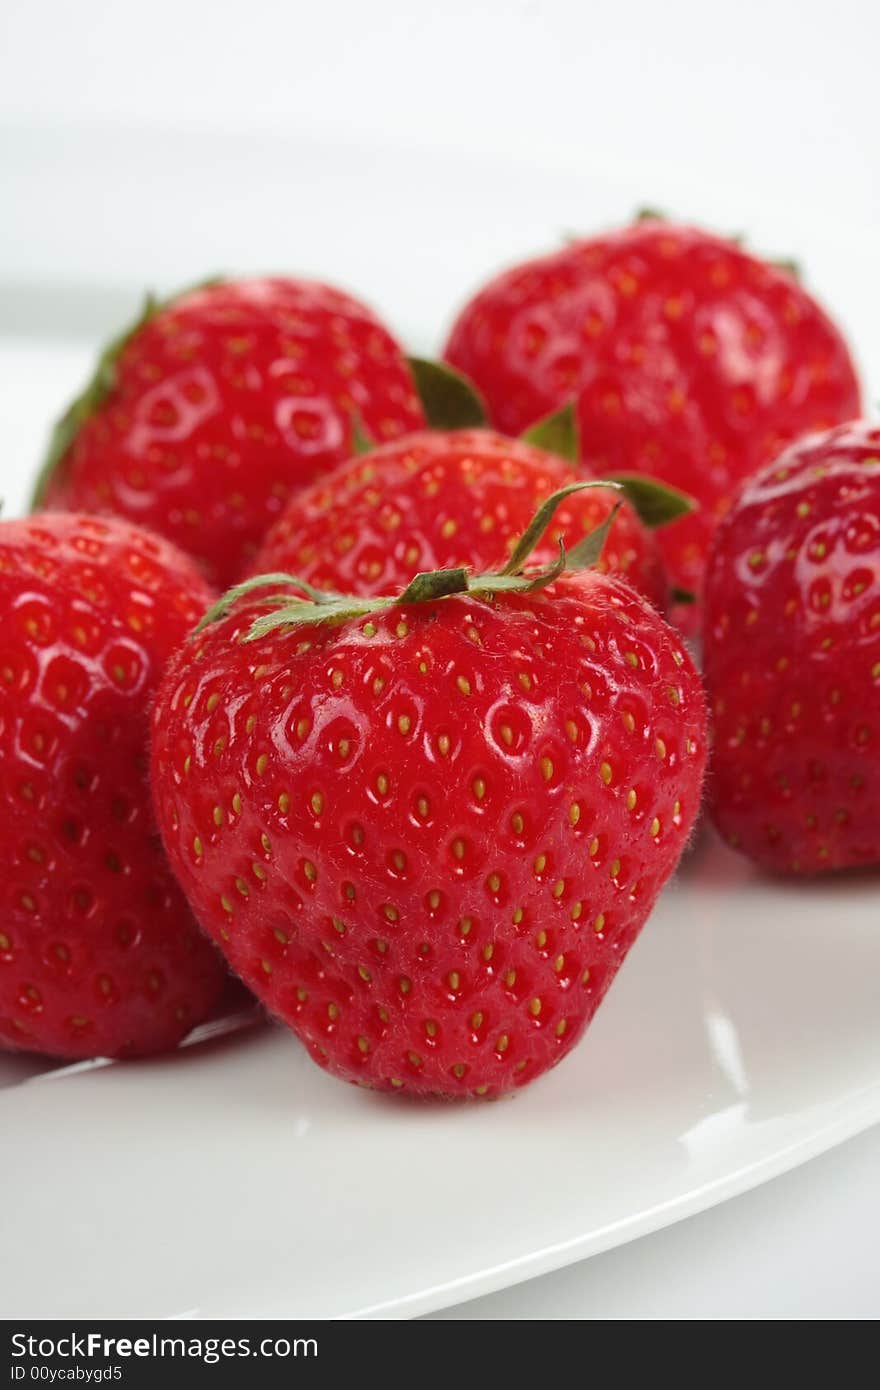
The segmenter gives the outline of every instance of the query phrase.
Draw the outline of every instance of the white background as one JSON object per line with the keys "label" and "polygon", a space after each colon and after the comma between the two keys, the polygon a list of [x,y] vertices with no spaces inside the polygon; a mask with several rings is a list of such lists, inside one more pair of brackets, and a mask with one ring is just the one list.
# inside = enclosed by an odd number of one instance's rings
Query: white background
{"label": "white background", "polygon": [[[869,0],[744,0],[723,7],[708,0],[632,0],[610,4],[579,0],[452,0],[433,6],[396,0],[201,1],[5,0],[0,21],[0,136],[6,191],[0,227],[0,267],[42,282],[94,281],[122,287],[172,283],[211,270],[280,266],[323,271],[375,298],[401,332],[438,337],[454,306],[492,267],[576,230],[623,220],[637,204],[656,206],[749,236],[753,246],[803,259],[811,281],[857,332],[863,360],[880,342],[873,311],[875,259],[866,252],[880,212],[876,159],[878,7]],[[390,289],[376,277],[377,248],[391,243],[399,257],[397,284]],[[327,203],[339,210],[328,229]]]}
{"label": "white background", "polygon": [[[873,400],[880,386],[880,320],[875,259],[880,187],[877,157],[878,7],[867,0],[723,5],[687,0],[606,4],[521,0],[447,4],[235,1],[67,4],[6,0],[0,20],[0,327],[3,352],[25,352],[20,335],[68,337],[34,402],[34,434],[11,442],[25,473],[50,413],[84,342],[110,326],[145,283],[166,287],[220,269],[296,268],[332,277],[371,297],[403,335],[423,347],[435,347],[456,303],[494,266],[578,230],[621,220],[639,203],[661,207],[749,237],[755,247],[796,256],[853,336]],[[578,1267],[471,1305],[473,1316],[863,1317],[877,1315],[880,1135],[872,1133],[743,1199]]]}
{"label": "white background", "polygon": [[[313,2],[151,0],[149,6],[116,0],[80,0],[75,4],[5,0],[0,115],[11,120],[111,121],[240,132],[305,132],[441,150],[511,156],[615,176],[622,166],[650,192],[699,212],[751,215],[768,202],[770,215],[838,215],[843,225],[872,224],[878,208],[872,136],[876,129],[876,7],[868,0],[839,0],[834,6],[809,0],[744,0],[724,6],[690,0],[594,4],[584,0],[453,0],[434,6],[390,0]],[[735,193],[746,171],[752,203],[744,208]]]}

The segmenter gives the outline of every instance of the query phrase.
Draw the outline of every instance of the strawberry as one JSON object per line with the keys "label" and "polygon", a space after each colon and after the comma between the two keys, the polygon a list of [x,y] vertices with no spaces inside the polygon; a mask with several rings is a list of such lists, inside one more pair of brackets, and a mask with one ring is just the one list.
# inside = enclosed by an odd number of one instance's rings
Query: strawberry
{"label": "strawberry", "polygon": [[0,919],[0,1046],[72,1058],[142,1054],[170,1047],[210,1012],[227,979],[221,959],[198,930],[163,855],[151,810],[147,765],[148,707],[166,659],[211,598],[192,563],[164,542],[124,523],[66,515],[48,515],[35,520],[0,522],[0,857],[4,865]]}
{"label": "strawberry", "polygon": [[354,419],[358,416],[376,439],[389,439],[424,423],[409,368],[393,338],[369,309],[331,287],[307,281],[278,278],[208,284],[160,304],[150,300],[138,324],[104,353],[92,382],[59,423],[37,491],[36,502],[45,507],[118,514],[150,527],[197,558],[210,580],[225,585],[239,577],[289,495],[349,454]]}
{"label": "strawberry", "polygon": [[[294,496],[262,546],[253,567],[255,573],[288,570],[322,588],[371,595],[401,592],[415,571],[467,564],[480,571],[502,563],[541,501],[576,478],[574,470],[562,459],[523,440],[513,441],[485,429],[413,434],[341,465],[324,479]],[[597,567],[623,575],[659,608],[666,602],[666,582],[654,537],[626,502],[616,514]],[[544,560],[553,557],[562,538],[572,546],[606,520],[616,500],[614,493],[591,489],[567,497],[556,513]]]}
{"label": "strawberry", "polygon": [[660,538],[672,584],[699,593],[710,536],[739,481],[771,459],[786,442],[807,431],[846,420],[859,412],[859,392],[854,368],[841,334],[789,271],[754,258],[737,245],[699,230],[648,217],[625,229],[581,241],[499,275],[472,299],[455,322],[445,351],[448,361],[470,376],[487,401],[493,425],[514,435],[576,394],[585,468],[597,475],[633,470],[663,479],[698,500],[700,509]]}
{"label": "strawberry", "polygon": [[880,862],[880,428],[859,421],[803,439],[747,483],[717,531],[708,566],[706,592],[705,668],[714,710],[715,743],[712,810],[723,837],[764,866],[776,871],[806,874]]}
{"label": "strawberry", "polygon": [[568,1052],[585,1029],[680,855],[697,811],[705,756],[705,713],[700,681],[675,631],[624,581],[595,572],[561,575],[562,560],[537,572],[522,568],[558,500],[550,498],[501,573],[473,577],[461,568],[418,575],[400,597],[294,596],[291,577],[269,575],[238,586],[218,605],[191,647],[171,661],[155,705],[152,770],[155,804],[167,852],[199,921],[271,1012],[295,1030],[317,1062],[346,1081],[421,1095],[494,1096],[534,1079]]}

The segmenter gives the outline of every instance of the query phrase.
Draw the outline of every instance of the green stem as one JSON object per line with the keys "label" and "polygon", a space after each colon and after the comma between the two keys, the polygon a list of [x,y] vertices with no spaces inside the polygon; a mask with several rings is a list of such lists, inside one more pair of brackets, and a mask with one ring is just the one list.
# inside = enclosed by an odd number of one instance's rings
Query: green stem
{"label": "green stem", "polygon": [[597,562],[620,503],[614,507],[607,518],[568,554],[561,540],[555,559],[546,565],[527,567],[527,561],[543,537],[560,503],[573,493],[592,488],[603,488],[625,493],[624,485],[615,481],[591,480],[570,484],[554,493],[541,504],[503,569],[474,575],[465,566],[418,573],[400,595],[367,597],[337,594],[320,590],[295,575],[279,572],[256,576],[232,587],[207,611],[194,633],[225,617],[238,600],[261,590],[282,585],[301,590],[303,596],[277,592],[264,597],[271,610],[254,619],[242,641],[255,641],[282,627],[342,621],[406,604],[435,602],[456,594],[468,594],[488,598],[503,593],[528,594],[549,586],[567,570],[588,568]]}

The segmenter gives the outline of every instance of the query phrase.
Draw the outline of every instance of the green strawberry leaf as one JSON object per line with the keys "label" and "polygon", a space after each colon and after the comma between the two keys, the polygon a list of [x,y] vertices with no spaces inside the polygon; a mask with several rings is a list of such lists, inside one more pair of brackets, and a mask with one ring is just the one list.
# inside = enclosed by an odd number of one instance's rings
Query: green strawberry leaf
{"label": "green strawberry leaf", "polygon": [[501,571],[503,575],[516,575],[520,574],[526,561],[545,533],[560,503],[571,494],[588,488],[603,487],[619,488],[618,483],[601,480],[589,480],[569,484],[550,495],[540,506],[523,534],[515,546],[507,563]]}
{"label": "green strawberry leaf", "polygon": [[600,558],[609,533],[621,505],[617,503],[603,522],[573,547],[567,554],[567,568],[571,570],[585,570],[595,565]]}
{"label": "green strawberry leaf", "polygon": [[[558,543],[558,553],[553,562],[536,570],[528,571],[524,570],[517,578],[526,581],[526,587],[519,590],[519,592],[528,593],[536,592],[552,583],[563,574],[568,567],[568,560],[564,544],[561,539]],[[479,577],[473,583],[471,587],[475,590],[479,581]]]}
{"label": "green strawberry leaf", "polygon": [[635,473],[622,473],[609,476],[608,482],[616,483],[648,529],[655,529],[668,524],[693,511],[697,505],[693,498],[651,477]]}
{"label": "green strawberry leaf", "polygon": [[292,625],[318,625],[329,621],[340,623],[355,617],[366,615],[398,603],[399,599],[382,601],[351,596],[332,596],[324,601],[315,601],[282,595],[275,610],[267,612],[255,620],[241,640],[246,643],[257,641],[275,630]]}
{"label": "green strawberry leaf", "polygon": [[408,362],[427,423],[431,428],[439,430],[452,430],[479,427],[487,423],[487,414],[482,400],[470,382],[461,374],[444,364],[417,357],[409,357]]}
{"label": "green strawberry leaf", "polygon": [[573,463],[578,462],[580,445],[578,424],[574,402],[570,401],[560,409],[540,419],[520,436],[523,441],[545,450]]}
{"label": "green strawberry leaf", "polygon": [[359,415],[355,414],[351,420],[351,446],[353,455],[361,456],[370,452],[377,446],[367,431]]}
{"label": "green strawberry leaf", "polygon": [[773,267],[788,274],[793,278],[798,281],[802,280],[803,276],[802,268],[799,262],[792,258],[786,258],[773,258],[769,262]]}
{"label": "green strawberry leaf", "polygon": [[[194,636],[213,623],[225,617],[237,600],[260,588],[282,584],[300,588],[314,604],[326,603],[341,596],[320,590],[296,576],[283,572],[272,572],[251,577],[229,588],[205,613],[193,630]],[[305,600],[292,600],[290,595],[281,595],[284,602]],[[278,595],[273,595],[272,600],[278,599]]]}

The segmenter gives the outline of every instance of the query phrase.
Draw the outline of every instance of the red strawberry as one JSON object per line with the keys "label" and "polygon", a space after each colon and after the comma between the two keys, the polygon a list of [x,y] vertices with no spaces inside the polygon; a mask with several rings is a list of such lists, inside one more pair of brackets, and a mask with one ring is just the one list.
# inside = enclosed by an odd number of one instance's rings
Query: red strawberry
{"label": "red strawberry", "polygon": [[880,862],[880,428],[856,422],[800,441],[746,485],[717,532],[707,571],[705,669],[713,700],[715,723],[713,813],[722,835],[765,867],[785,872],[810,873]]}
{"label": "red strawberry", "polygon": [[289,495],[350,454],[353,419],[360,418],[375,439],[387,439],[418,427],[424,421],[406,362],[388,331],[366,307],[335,289],[307,281],[280,278],[208,284],[163,304],[149,303],[140,323],[103,355],[92,383],[70,409],[56,431],[36,499],[43,506],[123,515],[168,537],[200,561],[210,579],[224,585],[239,577]]}
{"label": "red strawberry", "polygon": [[584,1030],[675,865],[697,812],[705,753],[705,715],[700,681],[678,637],[628,584],[596,572],[567,576],[541,592],[518,592],[559,572],[515,580],[527,547],[521,547],[504,574],[468,580],[462,569],[418,577],[400,598],[304,600],[231,593],[194,647],[173,659],[154,709],[153,789],[166,849],[200,922],[269,1009],[296,1031],[318,1063],[349,1082],[425,1095],[492,1096],[529,1081],[562,1058]]}
{"label": "red strawberry", "polygon": [[[482,571],[503,562],[539,505],[547,496],[574,480],[575,472],[561,459],[526,442],[510,440],[484,429],[415,434],[343,464],[325,479],[296,495],[268,536],[254,564],[254,573],[288,570],[322,588],[367,595],[401,592],[414,572],[465,564]],[[654,538],[627,503],[617,512],[598,567],[621,574],[660,608],[666,601],[666,583]],[[553,558],[563,537],[571,548],[607,518],[617,500],[613,493],[589,489],[568,497],[558,509],[541,558]]]}
{"label": "red strawberry", "polygon": [[858,414],[859,394],[854,368],[841,335],[792,274],[752,257],[736,245],[702,231],[650,218],[625,229],[585,240],[504,273],[490,283],[462,310],[446,346],[447,360],[471,377],[486,398],[493,424],[512,435],[577,394],[584,463],[596,475],[632,470],[662,478],[697,499],[702,509],[664,534],[660,542],[672,582],[699,593],[709,539],[738,482],[773,457],[787,440]]}
{"label": "red strawberry", "polygon": [[172,1046],[211,1011],[227,975],[213,947],[200,935],[169,869],[154,826],[147,774],[148,708],[163,665],[211,597],[191,563],[163,541],[126,524],[59,515],[0,523],[0,857],[4,866],[0,920],[0,1046],[74,1058],[148,1053]]}

